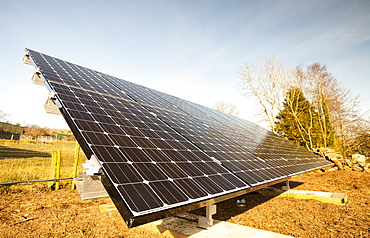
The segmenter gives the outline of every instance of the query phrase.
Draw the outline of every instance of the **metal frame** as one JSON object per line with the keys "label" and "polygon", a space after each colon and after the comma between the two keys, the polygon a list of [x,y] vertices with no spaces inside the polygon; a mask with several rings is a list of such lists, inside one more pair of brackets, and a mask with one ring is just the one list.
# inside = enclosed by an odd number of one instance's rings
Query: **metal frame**
{"label": "metal frame", "polygon": [[213,226],[213,222],[212,215],[216,214],[216,204],[206,205],[206,217],[199,217],[198,223],[198,227],[206,229]]}
{"label": "metal frame", "polygon": [[[101,178],[101,180],[108,193],[116,206],[122,217],[125,220],[128,227],[137,226],[155,220],[200,208],[206,206],[206,218],[205,223],[209,225],[213,224],[212,216],[215,211],[215,204],[236,197],[240,196],[253,191],[285,181],[291,177],[285,177],[252,187],[216,197],[211,199],[206,199],[202,201],[171,208],[167,210],[163,210],[156,212],[142,215],[132,214],[124,202],[122,198],[112,183],[103,172],[100,170],[98,174]],[[68,117],[68,113],[61,104],[56,95],[54,102],[60,111],[72,131],[78,131],[71,119]],[[75,136],[86,156],[90,158],[93,154],[86,142],[80,134],[76,132]],[[31,58],[27,53],[23,59],[24,63],[36,66]],[[45,84],[49,92],[52,92],[51,88],[48,83],[40,74],[41,79]],[[293,174],[295,175],[302,174],[317,169],[317,168]]]}
{"label": "metal frame", "polygon": [[122,201],[120,196],[114,187],[114,186],[102,172],[101,176],[102,182],[112,200],[129,228],[144,224],[152,221],[157,220],[176,215],[182,213],[191,211],[200,208],[218,203],[227,200],[261,189],[261,188],[273,185],[284,181],[288,178],[285,178],[261,185],[236,192],[234,193],[228,194],[199,202],[179,207],[150,214],[135,217],[131,214]]}

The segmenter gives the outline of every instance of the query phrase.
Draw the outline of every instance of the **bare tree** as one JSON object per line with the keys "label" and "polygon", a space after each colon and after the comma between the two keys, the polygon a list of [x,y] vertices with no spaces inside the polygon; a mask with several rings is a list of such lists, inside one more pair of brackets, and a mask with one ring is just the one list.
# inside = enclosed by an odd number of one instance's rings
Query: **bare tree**
{"label": "bare tree", "polygon": [[24,129],[25,129],[24,135],[31,136],[35,138],[39,136],[51,136],[52,134],[52,132],[47,128],[43,128],[37,125],[31,124],[27,124],[29,125],[26,125]]}
{"label": "bare tree", "polygon": [[322,65],[319,63],[315,63],[308,66],[306,71],[302,70],[302,67],[297,67],[295,72],[296,82],[302,89],[302,90],[315,108],[319,116],[319,122],[323,136],[325,146],[334,146],[344,155],[346,155],[348,151],[348,147],[353,139],[357,136],[359,122],[361,119],[360,113],[358,109],[359,102],[358,98],[352,96],[349,90],[343,88],[337,80],[328,71],[326,65]]}
{"label": "bare tree", "polygon": [[273,132],[277,133],[275,121],[279,111],[282,111],[282,102],[284,95],[290,87],[300,88],[313,107],[312,113],[317,113],[320,132],[323,136],[323,146],[331,147],[335,146],[344,156],[348,153],[350,144],[357,137],[359,129],[359,123],[361,116],[358,108],[359,102],[358,98],[352,96],[349,90],[343,88],[335,78],[328,71],[326,66],[319,63],[315,63],[308,66],[305,71],[301,65],[294,69],[284,68],[276,61],[275,57],[271,57],[266,59],[261,65],[254,65],[246,64],[237,71],[239,77],[241,81],[241,90],[242,94],[256,100],[261,107],[261,113],[269,124]]}
{"label": "bare tree", "polygon": [[1,110],[0,111],[0,122],[4,122],[8,121],[8,116],[9,118],[10,114],[6,113]]}
{"label": "bare tree", "polygon": [[215,103],[214,102],[213,108],[221,112],[222,112],[226,113],[230,115],[237,116],[240,114],[240,111],[237,111],[237,106],[232,103],[233,102],[220,101]]}
{"label": "bare tree", "polygon": [[318,62],[308,66],[306,73],[299,67],[296,68],[296,74],[297,82],[299,82],[302,90],[309,99],[315,108],[318,115],[318,122],[321,131],[323,142],[323,147],[329,147],[333,146],[334,142],[334,130],[332,126],[332,117],[330,111],[331,100],[336,97],[330,97],[335,94],[332,92],[328,92],[328,88],[333,90],[336,88],[337,82],[335,78],[328,71],[325,65],[321,66]]}
{"label": "bare tree", "polygon": [[275,126],[275,120],[278,113],[281,108],[284,95],[291,83],[292,79],[292,70],[289,70],[281,66],[277,61],[275,57],[267,58],[261,65],[254,65],[246,64],[237,71],[237,73],[241,81],[241,91],[242,95],[255,99],[261,107],[261,113],[269,124],[272,131],[276,133]]}
{"label": "bare tree", "polygon": [[365,119],[359,120],[357,126],[356,125],[357,132],[355,137],[352,139],[348,148],[349,152],[352,154],[358,153],[367,156],[365,157],[370,157],[370,117],[369,119]]}
{"label": "bare tree", "polygon": [[361,123],[362,119],[358,107],[359,103],[359,99],[356,97],[352,97],[349,90],[339,88],[336,92],[338,94],[336,100],[332,100],[330,107],[333,124],[336,132],[336,137],[335,135],[337,149],[345,156],[349,151],[349,146],[361,130]]}

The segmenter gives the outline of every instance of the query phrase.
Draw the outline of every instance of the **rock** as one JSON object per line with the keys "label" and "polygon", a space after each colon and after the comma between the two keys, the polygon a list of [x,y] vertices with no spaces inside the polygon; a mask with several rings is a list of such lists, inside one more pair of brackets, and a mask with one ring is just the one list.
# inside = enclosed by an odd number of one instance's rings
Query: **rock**
{"label": "rock", "polygon": [[343,158],[343,156],[335,151],[334,149],[326,148],[317,148],[319,149],[314,149],[313,151],[321,156],[322,156],[331,161],[335,164],[333,168],[341,170],[344,169],[344,170],[363,171],[370,172],[370,163],[366,163],[366,157],[360,154],[355,154],[353,155],[349,158]]}
{"label": "rock", "polygon": [[355,171],[363,171],[363,168],[359,167],[360,166],[358,166],[352,167],[352,170]]}
{"label": "rock", "polygon": [[327,170],[328,171],[333,171],[338,170],[338,167],[333,167]]}
{"label": "rock", "polygon": [[352,170],[352,168],[348,166],[343,166],[344,171],[345,170],[350,170],[348,171]]}
{"label": "rock", "polygon": [[344,162],[344,164],[350,167],[354,166],[354,164],[351,160],[347,159],[345,159]]}
{"label": "rock", "polygon": [[316,153],[320,154],[321,156],[325,157],[330,160],[332,161],[336,160],[340,160],[343,159],[342,155],[336,152],[335,151],[335,150],[328,148],[318,148],[320,149],[316,149]]}
{"label": "rock", "polygon": [[343,169],[343,165],[342,164],[339,160],[334,160],[336,161],[333,161],[335,166],[336,166],[340,169]]}
{"label": "rock", "polygon": [[364,155],[358,154],[354,154],[351,156],[353,161],[355,160],[360,164],[364,166],[365,166],[366,162],[366,157]]}
{"label": "rock", "polygon": [[365,166],[361,166],[364,172],[370,172],[370,163],[366,163]]}

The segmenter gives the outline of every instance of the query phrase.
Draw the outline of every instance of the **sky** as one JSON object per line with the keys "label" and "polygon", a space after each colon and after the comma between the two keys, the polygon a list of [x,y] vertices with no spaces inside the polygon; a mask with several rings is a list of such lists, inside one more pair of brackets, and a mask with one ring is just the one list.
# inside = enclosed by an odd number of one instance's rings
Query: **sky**
{"label": "sky", "polygon": [[0,0],[0,70],[0,110],[10,115],[8,119],[10,123],[34,124],[44,127],[59,129],[69,129],[62,116],[46,113],[43,106],[48,96],[47,88],[32,83],[31,78],[35,69],[21,61],[27,47],[31,49],[99,71],[210,107],[217,101],[227,101],[237,105],[241,118],[258,123],[256,102],[240,95],[240,80],[235,72],[245,64],[259,64],[266,58],[274,56],[284,66],[308,65],[317,62],[324,64],[343,87],[350,90],[353,96],[358,96],[361,102],[360,109],[366,113],[370,108],[370,1],[324,0],[297,1],[273,0],[255,1],[244,0],[184,1],[142,1],[83,1]]}

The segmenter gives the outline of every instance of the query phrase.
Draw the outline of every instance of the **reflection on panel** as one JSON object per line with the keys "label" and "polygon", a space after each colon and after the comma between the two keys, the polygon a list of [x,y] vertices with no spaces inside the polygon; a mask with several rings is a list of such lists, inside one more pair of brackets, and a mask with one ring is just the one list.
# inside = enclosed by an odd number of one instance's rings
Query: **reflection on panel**
{"label": "reflection on panel", "polygon": [[[182,99],[163,93],[99,72],[28,49],[29,57],[40,72],[45,85],[55,96],[56,103],[87,156],[94,156],[101,166],[101,170],[108,182],[105,185],[125,220],[130,220],[130,224],[136,225],[135,220],[145,216],[174,209],[245,190],[289,177],[293,175],[330,165],[330,163],[252,123]],[[153,220],[159,216],[153,215]]]}

